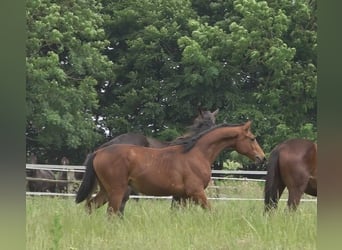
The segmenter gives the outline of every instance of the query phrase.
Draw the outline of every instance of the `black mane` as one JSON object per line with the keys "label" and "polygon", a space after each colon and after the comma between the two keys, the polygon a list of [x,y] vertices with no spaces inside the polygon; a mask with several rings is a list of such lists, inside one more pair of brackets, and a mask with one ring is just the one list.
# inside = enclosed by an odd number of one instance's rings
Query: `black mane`
{"label": "black mane", "polygon": [[190,126],[189,127],[189,131],[194,135],[195,135],[204,131],[210,128],[213,128],[211,127],[216,125],[210,120],[207,120],[207,119]]}
{"label": "black mane", "polygon": [[241,126],[244,124],[229,124],[223,123],[210,128],[194,135],[192,137],[186,138],[185,139],[175,143],[175,144],[172,145],[183,145],[183,153],[185,153],[191,150],[199,139],[206,134],[218,128],[227,127],[234,127]]}

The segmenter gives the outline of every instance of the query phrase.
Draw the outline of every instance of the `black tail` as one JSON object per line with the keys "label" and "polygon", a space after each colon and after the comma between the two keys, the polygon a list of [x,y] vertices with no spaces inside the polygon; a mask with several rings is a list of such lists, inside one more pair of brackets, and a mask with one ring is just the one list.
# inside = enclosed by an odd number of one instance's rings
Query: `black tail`
{"label": "black tail", "polygon": [[83,201],[90,196],[96,181],[96,175],[93,166],[93,160],[96,154],[94,153],[90,153],[92,154],[88,154],[86,159],[83,165],[86,166],[86,170],[83,179],[76,196],[76,203],[79,203]]}
{"label": "black tail", "polygon": [[266,212],[273,208],[276,208],[278,203],[279,198],[278,189],[280,182],[280,175],[278,162],[279,158],[279,151],[275,148],[271,153],[266,165],[267,169],[267,173],[265,182],[264,193],[264,198],[265,212]]}

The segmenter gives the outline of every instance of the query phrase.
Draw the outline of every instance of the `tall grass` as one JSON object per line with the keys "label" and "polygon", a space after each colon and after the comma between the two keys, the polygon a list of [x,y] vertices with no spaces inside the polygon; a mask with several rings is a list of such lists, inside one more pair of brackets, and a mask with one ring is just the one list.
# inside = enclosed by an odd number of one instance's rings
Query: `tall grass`
{"label": "tall grass", "polygon": [[170,209],[170,200],[141,200],[137,202],[130,200],[127,204],[124,219],[114,218],[109,219],[106,214],[106,207],[100,208],[91,215],[86,214],[83,205],[76,205],[73,199],[67,198],[27,197],[27,214],[26,229],[27,249],[37,250],[56,249],[78,249],[82,250],[107,249],[161,249],[165,250],[172,249],[202,250],[213,249],[273,249],[316,249],[317,219],[316,215],[317,209],[315,202],[304,202],[300,204],[298,211],[291,213],[287,212],[285,202],[281,202],[278,210],[270,216],[263,216],[263,201],[211,201],[213,207],[212,211],[205,211],[193,204],[185,208],[174,210]]}

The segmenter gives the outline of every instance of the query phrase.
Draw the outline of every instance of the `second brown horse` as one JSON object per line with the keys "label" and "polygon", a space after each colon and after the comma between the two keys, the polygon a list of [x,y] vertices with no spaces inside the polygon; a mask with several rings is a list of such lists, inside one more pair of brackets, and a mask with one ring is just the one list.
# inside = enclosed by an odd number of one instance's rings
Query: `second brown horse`
{"label": "second brown horse", "polygon": [[296,210],[304,193],[314,196],[317,196],[317,144],[310,140],[298,138],[299,139],[289,139],[277,145],[272,151],[266,165],[267,167],[267,173],[264,191],[264,195],[265,213],[277,207],[279,199],[287,186],[288,192],[288,198],[287,205],[290,210]]}
{"label": "second brown horse", "polygon": [[[211,177],[211,165],[221,151],[226,148],[230,148],[258,163],[265,160],[265,154],[257,142],[255,137],[250,130],[251,121],[244,124],[234,125],[222,124],[214,127],[184,141],[181,144],[158,149],[125,144],[108,146],[94,152],[85,163],[86,167],[85,176],[76,196],[76,204],[87,199],[86,208],[90,211],[99,207],[109,201],[107,213],[121,214],[120,207],[128,186],[139,192],[147,195],[164,196],[174,196],[183,199],[190,199],[204,208],[210,208],[205,192]],[[96,180],[101,188],[95,197],[91,198],[92,193],[96,184]]]}

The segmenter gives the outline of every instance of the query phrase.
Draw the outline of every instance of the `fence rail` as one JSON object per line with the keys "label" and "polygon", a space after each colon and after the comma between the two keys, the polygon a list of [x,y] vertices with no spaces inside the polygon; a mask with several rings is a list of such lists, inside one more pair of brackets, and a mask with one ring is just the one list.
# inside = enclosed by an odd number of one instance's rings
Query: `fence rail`
{"label": "fence rail", "polygon": [[[65,171],[84,172],[85,170],[85,166],[77,165],[57,165],[37,164],[26,164],[26,168],[29,169],[41,169],[57,171]],[[211,171],[212,175],[258,175],[262,176],[266,175],[266,171],[262,171],[252,170],[253,171],[247,170],[213,170]]]}
{"label": "fence rail", "polygon": [[[212,170],[212,180],[233,180],[240,181],[238,180],[261,181],[265,181],[262,179],[252,179],[244,177],[242,179],[241,177],[237,178],[228,177],[226,176],[233,175],[240,175],[244,176],[253,175],[265,176],[267,171],[255,171],[235,170]],[[69,173],[76,172],[85,172],[85,166],[79,165],[58,165],[36,164],[26,164],[26,169],[35,169],[55,171],[65,171]],[[56,180],[40,178],[26,177],[26,181],[42,181],[47,182],[64,183],[68,183],[70,182],[75,183],[79,183],[80,181],[73,178],[69,180]]]}
{"label": "fence rail", "polygon": [[[57,165],[37,164],[26,164],[26,168],[29,169],[40,169],[58,171],[67,171],[84,172],[85,170],[85,166],[79,165]],[[262,171],[236,170],[212,170],[212,174],[229,175],[266,175],[266,171]]]}
{"label": "fence rail", "polygon": [[85,170],[85,166],[77,165],[56,165],[38,164],[26,164],[26,169],[39,169],[57,171],[69,171],[80,172],[84,172]]}
{"label": "fence rail", "polygon": [[[85,166],[75,165],[58,165],[36,164],[26,164],[26,169],[39,169],[57,171],[67,171],[68,173],[68,180],[55,180],[39,178],[26,177],[26,181],[41,181],[61,183],[68,183],[70,184],[78,183],[82,182],[73,178],[69,178],[71,176],[70,173],[79,172],[85,172]],[[212,170],[212,180],[250,181],[259,181],[263,182],[265,179],[255,179],[244,177],[227,177],[230,176],[248,176],[250,175],[264,177],[267,172],[265,171],[236,170],[235,170]],[[75,193],[68,192],[68,193],[41,192],[31,192],[27,191],[26,194],[28,196],[53,196],[74,197]],[[242,201],[249,201],[253,200],[258,201],[264,201],[260,198],[239,198],[217,197],[208,197],[209,200],[231,201],[235,200]],[[171,196],[154,196],[138,195],[140,196],[131,195],[130,198],[153,199],[171,199]],[[220,189],[225,187],[213,185],[209,185],[208,188],[216,189]],[[302,199],[301,201],[312,201],[317,202],[317,198]],[[285,199],[280,199],[281,201],[285,201]]]}

